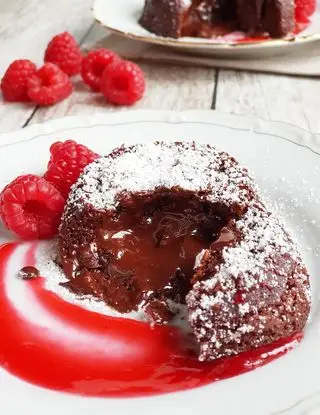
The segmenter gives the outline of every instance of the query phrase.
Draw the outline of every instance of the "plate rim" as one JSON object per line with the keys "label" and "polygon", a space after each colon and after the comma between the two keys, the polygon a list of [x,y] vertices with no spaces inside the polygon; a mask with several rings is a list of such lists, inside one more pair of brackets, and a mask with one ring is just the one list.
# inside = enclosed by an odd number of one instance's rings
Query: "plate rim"
{"label": "plate rim", "polygon": [[[131,109],[123,111],[119,110],[113,112],[107,113],[100,111],[94,114],[66,116],[40,122],[33,123],[23,128],[18,129],[0,134],[0,149],[9,146],[35,139],[42,135],[46,135],[56,131],[57,126],[61,130],[94,126],[98,124],[103,125],[111,125],[150,122],[163,122],[175,124],[180,124],[197,123],[214,125],[238,130],[249,131],[254,133],[267,135],[283,139],[294,144],[307,149],[314,153],[320,155],[320,132],[316,133],[288,122],[270,120],[253,115],[244,115],[208,109],[209,110],[199,110],[195,109],[179,111],[171,110],[141,109]],[[281,135],[275,131],[281,131]]]}
{"label": "plate rim", "polygon": [[211,42],[198,40],[192,42],[183,38],[177,39],[164,37],[153,34],[151,32],[149,36],[139,35],[131,32],[127,32],[116,28],[101,21],[98,11],[98,3],[102,1],[106,3],[111,0],[92,0],[91,11],[93,15],[95,22],[112,33],[119,35],[123,37],[142,42],[156,45],[187,49],[192,48],[210,49],[214,48],[218,50],[231,50],[236,48],[243,50],[250,50],[254,49],[280,47],[287,46],[291,47],[297,45],[314,42],[320,39],[320,33],[315,33],[303,35],[291,35],[287,38],[275,39],[270,39],[253,42],[249,42],[241,43],[233,41],[220,42],[210,41]]}

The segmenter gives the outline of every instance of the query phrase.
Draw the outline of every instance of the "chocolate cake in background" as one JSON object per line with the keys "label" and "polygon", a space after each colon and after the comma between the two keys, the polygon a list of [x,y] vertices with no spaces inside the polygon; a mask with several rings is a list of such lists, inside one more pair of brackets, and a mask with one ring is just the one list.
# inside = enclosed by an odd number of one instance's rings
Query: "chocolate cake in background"
{"label": "chocolate cake in background", "polygon": [[190,324],[200,348],[199,360],[210,360],[237,354],[297,333],[305,326],[310,310],[310,291],[308,273],[295,243],[278,218],[267,209],[253,181],[246,170],[233,157],[206,144],[190,143],[149,142],[132,146],[123,146],[88,166],[70,193],[59,232],[59,262],[68,278],[67,288],[79,294],[94,296],[123,314],[143,309],[152,324],[165,324],[176,314],[176,304],[187,308]]}
{"label": "chocolate cake in background", "polygon": [[159,36],[178,38],[184,36],[199,37],[208,38],[234,30],[242,30],[251,35],[258,33],[267,32],[273,37],[282,37],[292,32],[295,26],[295,7],[294,0],[145,0],[145,6],[140,20],[140,24],[149,31]]}

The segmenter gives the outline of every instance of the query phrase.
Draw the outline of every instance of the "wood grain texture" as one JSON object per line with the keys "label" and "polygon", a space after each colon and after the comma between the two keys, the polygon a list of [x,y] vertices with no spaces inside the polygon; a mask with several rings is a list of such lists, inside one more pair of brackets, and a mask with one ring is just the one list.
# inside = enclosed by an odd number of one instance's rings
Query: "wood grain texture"
{"label": "wood grain texture", "polygon": [[[318,115],[320,108],[320,80],[263,74],[250,73],[231,70],[221,70],[216,84],[214,69],[196,68],[171,65],[143,64],[148,86],[146,97],[133,108],[185,110],[193,108],[200,109],[208,109],[212,106],[218,110],[248,115],[257,115],[267,119],[286,121],[320,133],[320,119]],[[65,30],[71,31],[79,41],[91,45],[100,37],[105,35],[105,31],[96,26],[90,31],[93,21],[90,8],[92,0],[0,0],[0,14],[1,18],[0,29],[0,75],[12,60],[26,56],[41,65],[44,49],[49,39],[55,34]],[[92,94],[82,83],[80,79],[75,79],[75,93],[67,100],[53,107],[37,109],[33,104],[5,104],[0,98],[0,132],[15,130],[31,122],[39,122],[68,115],[82,115],[104,111],[126,110],[108,105],[100,95]]]}
{"label": "wood grain texture", "polygon": [[267,119],[288,122],[309,130],[316,132],[320,132],[320,120],[319,116],[320,108],[320,80],[316,79],[301,78],[286,76],[279,76],[267,74],[261,74],[224,70],[219,72],[216,105],[216,109],[225,112],[238,114],[259,116]]}
{"label": "wood grain texture", "polygon": [[[41,64],[46,45],[51,37],[57,33],[67,30],[74,34],[78,40],[82,40],[88,32],[92,24],[92,18],[90,8],[92,0],[12,0],[0,0],[0,14],[1,18],[0,31],[0,76],[2,76],[9,63],[18,58],[29,58],[39,65]],[[0,104],[0,132],[10,131],[18,128],[24,125],[33,114],[35,106],[31,104],[9,104],[4,102],[1,97]]]}
{"label": "wood grain texture", "polygon": [[[215,88],[215,69],[195,68],[171,65],[140,64],[145,73],[147,84],[147,90],[144,98],[133,107],[136,109],[167,109],[176,110],[199,109],[210,109],[212,102],[213,92]],[[103,111],[113,111],[126,110],[128,107],[117,107],[107,104],[103,97],[99,94],[94,94],[83,84],[80,78],[75,82],[75,92],[69,99],[51,108],[39,108],[30,122],[42,122],[49,119],[61,117],[67,115],[91,114]],[[102,46],[100,42],[106,35],[106,30],[99,25],[95,24],[86,37],[83,42],[86,48],[93,49],[95,45]],[[117,45],[113,45],[118,50]]]}
{"label": "wood grain texture", "polygon": [[[143,99],[134,106],[135,109],[166,109],[176,110],[199,109],[210,109],[211,107],[215,81],[215,70],[211,69],[194,68],[177,66],[142,64],[141,66],[145,73],[147,82],[147,91]],[[103,111],[113,111],[126,110],[128,107],[117,107],[109,105],[100,94],[95,94],[89,91],[79,78],[75,83],[75,91],[71,97],[57,105],[49,108],[39,108],[30,122],[42,122],[49,119],[58,118],[67,115],[80,115],[91,114]]]}

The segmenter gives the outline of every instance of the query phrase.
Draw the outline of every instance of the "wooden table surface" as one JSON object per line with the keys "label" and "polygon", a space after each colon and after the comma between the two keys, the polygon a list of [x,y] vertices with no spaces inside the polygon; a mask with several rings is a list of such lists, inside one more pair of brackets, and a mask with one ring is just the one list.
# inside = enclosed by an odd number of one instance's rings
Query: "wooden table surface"
{"label": "wooden table surface", "polygon": [[[167,65],[143,64],[143,68],[146,74],[148,85],[147,96],[133,108],[182,110],[189,109],[213,109],[236,114],[256,115],[268,119],[289,122],[314,132],[320,132],[320,79],[312,79],[228,70],[220,70]],[[80,44],[88,43],[96,30],[91,12],[91,0],[0,0],[0,66],[1,76],[10,62],[19,58],[29,58],[40,65],[42,61],[44,49],[49,39],[55,34],[67,30],[74,34]],[[13,104],[0,101],[0,133],[15,130],[35,122],[40,122],[68,115],[83,115],[97,112],[119,110],[106,104],[100,96],[90,93],[80,80],[76,80],[76,92],[68,99],[59,104],[49,108],[39,108],[31,104]]]}

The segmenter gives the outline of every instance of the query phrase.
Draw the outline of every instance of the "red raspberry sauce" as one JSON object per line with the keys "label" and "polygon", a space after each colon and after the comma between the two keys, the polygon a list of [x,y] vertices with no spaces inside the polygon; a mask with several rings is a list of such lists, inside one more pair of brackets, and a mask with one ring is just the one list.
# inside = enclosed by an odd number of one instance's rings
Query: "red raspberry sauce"
{"label": "red raspberry sauce", "polygon": [[[22,282],[35,297],[37,302],[54,318],[70,331],[70,337],[62,340],[50,327],[45,329],[30,322],[21,315],[6,296],[5,289],[6,267],[9,259],[14,253],[17,245],[10,244],[0,247],[0,317],[2,336],[0,344],[0,364],[8,371],[26,381],[42,387],[80,395],[106,397],[137,397],[185,390],[209,384],[209,383],[239,375],[264,365],[284,354],[292,347],[289,343],[302,340],[302,334],[278,342],[251,352],[209,363],[200,363],[190,347],[190,340],[176,328],[163,326],[152,329],[148,324],[131,320],[110,317],[89,311],[67,302],[44,288],[43,277]],[[90,346],[83,340],[86,331],[100,339],[104,348],[94,342]],[[35,243],[27,253],[23,265],[34,265]],[[284,345],[288,346],[275,355],[264,355]],[[41,325],[41,314],[38,321]]]}
{"label": "red raspberry sauce", "polygon": [[[244,37],[235,41],[238,43],[256,43],[263,42],[267,40],[272,40],[272,39],[269,35],[265,35],[261,34],[263,35],[257,35],[253,37],[245,35],[247,36]],[[297,35],[303,31],[309,26],[309,22],[296,22],[296,23],[295,27],[293,31],[293,35]]]}

